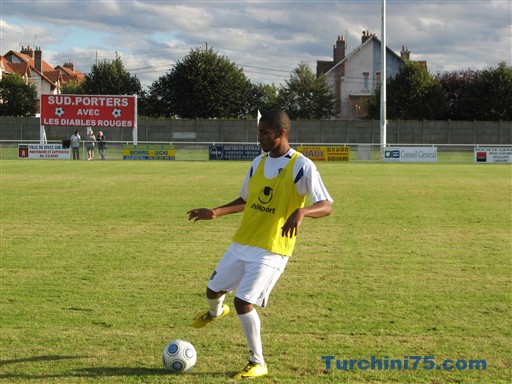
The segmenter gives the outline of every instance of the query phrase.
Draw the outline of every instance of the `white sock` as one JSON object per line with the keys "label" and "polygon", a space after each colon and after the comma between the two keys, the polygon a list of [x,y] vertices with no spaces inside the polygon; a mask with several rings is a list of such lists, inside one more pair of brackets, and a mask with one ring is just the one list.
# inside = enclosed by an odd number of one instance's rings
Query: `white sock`
{"label": "white sock", "polygon": [[260,330],[261,328],[261,324],[260,319],[256,310],[255,309],[250,312],[245,314],[239,315],[240,320],[243,328],[246,340],[248,344],[250,356],[250,361],[255,362],[263,366],[265,365],[263,354],[261,336]]}
{"label": "white sock", "polygon": [[212,317],[216,317],[220,316],[223,312],[223,303],[225,296],[226,295],[222,295],[221,297],[215,299],[211,299],[207,298],[207,302],[210,308],[210,316]]}

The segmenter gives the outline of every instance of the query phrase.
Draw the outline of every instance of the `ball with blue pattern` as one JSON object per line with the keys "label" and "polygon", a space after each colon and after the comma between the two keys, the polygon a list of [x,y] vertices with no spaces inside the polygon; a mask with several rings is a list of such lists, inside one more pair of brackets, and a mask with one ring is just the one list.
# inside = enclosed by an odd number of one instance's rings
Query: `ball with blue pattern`
{"label": "ball with blue pattern", "polygon": [[189,341],[181,339],[177,339],[170,342],[164,349],[162,355],[162,360],[164,365],[167,370],[173,373],[183,373],[191,370],[196,363],[197,355],[195,348]]}

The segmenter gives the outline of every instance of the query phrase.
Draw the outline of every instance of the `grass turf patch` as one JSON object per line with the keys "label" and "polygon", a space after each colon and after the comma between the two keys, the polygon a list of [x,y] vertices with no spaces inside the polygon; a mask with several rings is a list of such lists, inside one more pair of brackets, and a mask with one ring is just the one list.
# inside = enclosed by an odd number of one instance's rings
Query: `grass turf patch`
{"label": "grass turf patch", "polygon": [[[268,309],[259,311],[262,321],[264,350],[271,374],[261,382],[290,383],[344,382],[419,383],[507,383],[511,377],[510,308],[511,226],[511,166],[505,165],[445,164],[318,163],[321,174],[335,202],[333,214],[329,218],[304,220],[294,255],[271,296]],[[249,162],[81,162],[1,160],[1,347],[0,380],[7,382],[86,382],[165,383],[171,379],[161,364],[161,350],[172,338],[188,338],[199,352],[195,370],[176,379],[183,383],[223,383],[244,366],[248,357],[239,321],[235,314],[202,330],[190,328],[191,317],[205,306],[204,292],[208,277],[228,245],[241,217],[233,215],[209,222],[188,223],[186,211],[200,206],[213,207],[236,198]],[[405,356],[434,356],[437,364],[444,360],[486,359],[487,370],[393,370],[327,369],[322,356],[332,355],[341,360],[379,358],[399,359]]]}

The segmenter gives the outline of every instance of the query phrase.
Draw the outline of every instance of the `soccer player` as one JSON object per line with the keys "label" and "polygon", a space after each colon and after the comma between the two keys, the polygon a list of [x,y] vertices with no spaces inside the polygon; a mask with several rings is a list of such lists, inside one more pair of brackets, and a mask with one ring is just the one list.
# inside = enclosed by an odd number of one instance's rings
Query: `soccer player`
{"label": "soccer player", "polygon": [[[233,241],[213,272],[207,285],[206,297],[209,308],[198,313],[191,324],[195,327],[200,328],[228,315],[230,308],[224,301],[226,293],[236,290],[234,304],[241,323],[249,349],[250,361],[241,372],[235,375],[235,379],[252,378],[269,374],[264,360],[260,329],[260,319],[255,305],[264,308],[267,304],[270,293],[286,266],[288,259],[292,254],[301,223],[305,217],[320,218],[331,214],[333,201],[325,187],[313,162],[290,147],[288,138],[291,127],[290,119],[284,111],[276,110],[263,114],[258,125],[258,140],[264,153],[254,159],[244,181],[238,198],[227,204],[213,209],[199,208],[188,211],[189,219],[194,221],[215,219],[225,215],[244,212],[241,224],[234,236]],[[305,206],[306,196],[311,197],[312,205]]]}

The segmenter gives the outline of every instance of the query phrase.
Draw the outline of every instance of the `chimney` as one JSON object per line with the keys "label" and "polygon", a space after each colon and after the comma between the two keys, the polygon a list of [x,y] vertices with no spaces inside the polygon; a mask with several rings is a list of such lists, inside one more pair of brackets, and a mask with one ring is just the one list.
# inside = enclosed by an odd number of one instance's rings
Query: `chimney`
{"label": "chimney", "polygon": [[[335,70],[335,106],[336,114],[340,115],[341,111],[341,87],[342,79],[345,75],[345,63],[337,66]],[[345,53],[346,43],[343,35],[338,37],[336,44],[333,48],[333,53],[334,65],[336,65],[342,61],[345,57]]]}
{"label": "chimney", "polygon": [[362,44],[366,41],[370,39],[374,36],[375,36],[375,34],[371,34],[367,29],[367,31],[363,31],[362,34]]}
{"label": "chimney", "polygon": [[64,64],[63,67],[67,68],[74,72],[75,71],[74,67],[74,63],[72,62],[68,62]]}
{"label": "chimney", "polygon": [[410,52],[407,47],[403,46],[402,45],[402,49],[400,53],[402,59],[405,60],[410,60]]}
{"label": "chimney", "polygon": [[20,53],[29,56],[32,60],[34,57],[34,53],[33,49],[29,46],[26,47],[26,48],[23,46],[22,45]]}
{"label": "chimney", "polygon": [[336,44],[333,48],[333,56],[334,64],[336,64],[343,60],[345,57],[345,49],[346,43],[343,35],[339,36],[336,42]]}
{"label": "chimney", "polygon": [[40,72],[42,72],[42,52],[40,48],[41,47],[36,47],[35,52],[34,58],[35,66],[36,70],[37,70]]}

